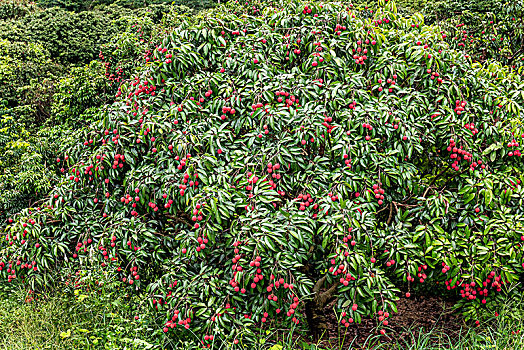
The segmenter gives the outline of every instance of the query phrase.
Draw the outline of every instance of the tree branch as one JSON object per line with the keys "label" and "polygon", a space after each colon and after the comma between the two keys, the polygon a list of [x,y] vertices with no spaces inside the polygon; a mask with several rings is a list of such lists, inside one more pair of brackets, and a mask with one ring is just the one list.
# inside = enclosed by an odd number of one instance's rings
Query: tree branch
{"label": "tree branch", "polygon": [[192,228],[194,226],[182,218],[169,214],[164,214],[164,216],[170,219],[172,219],[176,221],[176,222],[183,223],[187,225]]}
{"label": "tree branch", "polygon": [[325,275],[319,280],[318,280],[313,288],[313,291],[315,294],[319,292],[322,286],[327,278],[327,275]]}
{"label": "tree branch", "polygon": [[330,288],[323,293],[317,296],[315,302],[316,300],[317,307],[323,307],[331,298],[335,292],[340,283],[337,279]]}
{"label": "tree branch", "polygon": [[391,224],[392,214],[393,205],[394,204],[390,203],[389,208],[390,209],[389,212],[389,216],[386,223],[389,227],[390,222]]}
{"label": "tree branch", "polygon": [[425,198],[425,197],[427,193],[431,187],[436,181],[439,178],[450,168],[452,163],[449,163],[447,167],[440,172],[432,181],[428,186],[428,187],[424,193],[422,197]]}

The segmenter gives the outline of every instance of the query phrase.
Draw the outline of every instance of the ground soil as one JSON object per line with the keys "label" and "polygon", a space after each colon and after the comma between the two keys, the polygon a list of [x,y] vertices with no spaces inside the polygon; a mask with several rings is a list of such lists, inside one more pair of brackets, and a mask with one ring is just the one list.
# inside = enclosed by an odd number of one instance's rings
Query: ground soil
{"label": "ground soil", "polygon": [[402,298],[397,302],[398,312],[390,314],[388,327],[386,327],[387,332],[385,336],[378,336],[377,319],[364,319],[361,324],[354,324],[347,328],[338,324],[333,311],[333,302],[325,307],[325,313],[329,319],[330,328],[320,340],[321,348],[331,349],[335,346],[339,349],[367,349],[372,347],[372,343],[390,344],[392,349],[396,349],[399,343],[406,344],[411,343],[413,336],[417,337],[419,332],[426,333],[430,332],[435,336],[432,340],[436,345],[440,342],[449,343],[458,338],[465,329],[465,324],[462,318],[452,310],[453,301],[447,301],[435,296],[413,296],[409,298]]}

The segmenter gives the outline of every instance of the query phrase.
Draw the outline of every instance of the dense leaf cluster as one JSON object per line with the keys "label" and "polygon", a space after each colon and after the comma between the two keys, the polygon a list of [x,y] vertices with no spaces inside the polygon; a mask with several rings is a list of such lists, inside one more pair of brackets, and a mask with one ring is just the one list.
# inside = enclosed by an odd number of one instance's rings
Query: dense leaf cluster
{"label": "dense leaf cluster", "polygon": [[478,1],[460,0],[458,1],[440,1],[428,3],[423,10],[427,23],[439,23],[448,33],[447,40],[451,46],[464,52],[474,60],[483,61],[494,59],[515,69],[524,66],[524,1],[520,0],[512,1]]}

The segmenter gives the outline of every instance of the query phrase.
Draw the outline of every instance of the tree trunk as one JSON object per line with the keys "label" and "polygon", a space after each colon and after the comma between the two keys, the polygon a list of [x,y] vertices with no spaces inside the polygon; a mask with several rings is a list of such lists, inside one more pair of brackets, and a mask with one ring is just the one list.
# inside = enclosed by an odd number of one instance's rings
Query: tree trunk
{"label": "tree trunk", "polygon": [[318,280],[313,289],[314,297],[306,303],[305,308],[306,315],[310,331],[315,341],[318,341],[323,334],[329,330],[329,322],[324,312],[324,308],[328,303],[334,299],[334,294],[340,282],[336,281],[326,290],[320,293],[320,291],[327,277],[327,275]]}

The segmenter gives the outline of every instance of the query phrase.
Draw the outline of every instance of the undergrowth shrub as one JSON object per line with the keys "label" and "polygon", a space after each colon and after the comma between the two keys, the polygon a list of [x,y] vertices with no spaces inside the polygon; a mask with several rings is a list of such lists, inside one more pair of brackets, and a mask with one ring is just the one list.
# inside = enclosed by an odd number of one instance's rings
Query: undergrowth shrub
{"label": "undergrowth shrub", "polygon": [[[129,0],[52,0],[38,0],[38,5],[44,8],[60,7],[72,11],[79,12],[89,10],[100,9],[112,5],[117,5],[122,7],[134,9],[146,8],[153,9],[167,5],[184,6],[192,9],[197,12],[201,10],[215,7],[218,1],[206,0]],[[220,1],[223,3],[226,1]]]}
{"label": "undergrowth shrub", "polygon": [[127,30],[131,22],[140,23],[146,19],[153,23],[160,23],[164,14],[170,10],[169,6],[162,5],[152,6],[145,9],[132,10],[116,5],[112,5],[91,11],[74,12],[56,7],[35,11],[17,20],[0,21],[0,38],[15,42],[23,42],[29,45],[39,45],[49,52],[52,59],[57,62],[65,65],[74,64],[86,64],[96,58],[102,45],[111,43],[114,37]]}
{"label": "undergrowth shrub", "polygon": [[102,106],[110,101],[114,95],[116,89],[111,82],[105,75],[104,65],[98,61],[92,61],[90,64],[83,67],[76,67],[71,70],[69,76],[61,79],[58,84],[57,91],[53,94],[52,115],[55,123],[69,124],[73,126],[82,125],[88,125],[96,119],[98,109]]}
{"label": "undergrowth shrub", "polygon": [[50,54],[42,45],[35,43],[15,42],[11,42],[7,40],[0,40],[0,104],[9,107],[13,107],[18,105],[35,104],[35,101],[30,98],[31,95],[27,92],[27,87],[30,86],[33,80],[37,80],[41,83],[43,80],[60,72],[60,68],[51,59]]}
{"label": "undergrowth shrub", "polygon": [[7,0],[3,0],[0,4],[0,20],[6,20],[17,19],[22,17],[34,11],[36,7],[34,3],[27,1]]}
{"label": "undergrowth shrub", "polygon": [[2,156],[0,156],[0,190],[2,194],[0,198],[0,217],[4,219],[23,209],[33,205],[46,196],[58,180],[59,168],[55,162],[55,156],[57,152],[61,152],[75,142],[75,130],[69,130],[65,127],[58,126],[43,128],[39,130],[29,130],[23,123],[19,122],[10,109],[0,110],[0,149]]}

